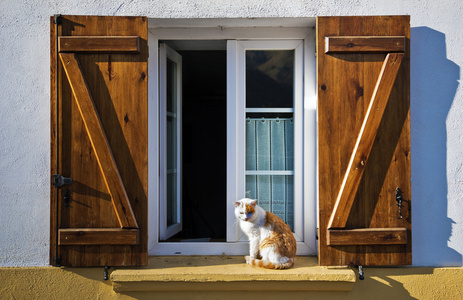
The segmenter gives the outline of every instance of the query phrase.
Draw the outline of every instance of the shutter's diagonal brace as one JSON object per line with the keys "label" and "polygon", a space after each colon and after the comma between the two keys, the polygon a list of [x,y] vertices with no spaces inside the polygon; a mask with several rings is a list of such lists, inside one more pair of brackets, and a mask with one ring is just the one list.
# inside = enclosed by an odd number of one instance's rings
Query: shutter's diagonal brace
{"label": "shutter's diagonal brace", "polygon": [[344,228],[346,224],[353,203],[372,148],[393,86],[405,53],[389,53],[386,57],[369,105],[367,112],[349,162],[332,214],[330,218],[328,228],[333,229]]}
{"label": "shutter's diagonal brace", "polygon": [[75,53],[60,53],[59,56],[61,60],[78,108],[101,171],[106,185],[111,196],[112,202],[121,228],[138,228],[134,213],[133,212],[114,157],[97,111],[96,107],[84,76],[78,59]]}

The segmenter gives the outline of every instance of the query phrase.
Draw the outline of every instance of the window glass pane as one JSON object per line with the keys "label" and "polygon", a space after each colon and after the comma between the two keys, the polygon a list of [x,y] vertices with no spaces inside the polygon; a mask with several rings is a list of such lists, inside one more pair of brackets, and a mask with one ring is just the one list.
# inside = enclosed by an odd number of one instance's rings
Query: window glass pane
{"label": "window glass pane", "polygon": [[176,71],[177,67],[176,63],[169,59],[167,59],[167,129],[167,142],[167,159],[166,163],[167,167],[167,189],[166,193],[167,199],[167,226],[173,225],[178,223],[177,216],[177,148],[177,115],[176,92],[177,88],[176,75]]}
{"label": "window glass pane", "polygon": [[278,216],[294,230],[294,158],[294,124],[293,120],[294,106],[294,50],[253,50],[246,52],[246,177],[246,197],[257,199],[260,206]]}
{"label": "window glass pane", "polygon": [[246,171],[259,170],[263,171],[268,170],[282,171],[294,169],[293,154],[294,135],[293,132],[294,129],[293,118],[283,118],[249,117],[249,115],[257,115],[253,113],[248,115],[246,122]]}
{"label": "window glass pane", "polygon": [[175,113],[176,109],[176,85],[177,67],[175,62],[168,58],[167,59],[167,86],[166,90],[167,94],[167,112]]}
{"label": "window glass pane", "polygon": [[246,55],[246,107],[251,108],[262,108],[273,107],[286,108],[293,107],[294,81],[294,50],[247,50]]}
{"label": "window glass pane", "polygon": [[294,230],[294,202],[293,191],[294,187],[293,182],[293,175],[246,175],[246,197],[253,199],[258,199],[258,203],[264,210],[272,212],[279,217]]}
{"label": "window glass pane", "polygon": [[177,173],[175,172],[170,173],[168,170],[167,179],[167,224],[168,228],[170,226],[178,223],[177,216]]}

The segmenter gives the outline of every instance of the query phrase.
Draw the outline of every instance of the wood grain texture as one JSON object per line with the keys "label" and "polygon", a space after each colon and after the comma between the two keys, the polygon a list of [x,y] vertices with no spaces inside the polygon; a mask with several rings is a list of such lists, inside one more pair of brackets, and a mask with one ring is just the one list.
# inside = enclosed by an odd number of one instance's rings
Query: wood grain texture
{"label": "wood grain texture", "polygon": [[358,245],[401,245],[407,243],[407,228],[366,228],[364,229],[336,230],[328,230],[327,244],[331,246]]}
{"label": "wood grain texture", "polygon": [[59,229],[59,245],[137,245],[139,242],[139,229],[112,229],[104,228],[100,229],[90,228],[84,228],[80,229]]}
{"label": "wood grain texture", "polygon": [[[63,266],[128,266],[145,265],[147,261],[147,195],[148,191],[147,170],[147,59],[148,55],[147,40],[147,19],[142,17],[63,16],[59,31],[59,36],[140,36],[140,54],[112,53],[81,53],[76,56],[80,63],[81,70],[101,122],[101,127],[105,134],[139,229],[139,245],[74,245],[58,246]],[[52,224],[51,234],[57,226],[61,229],[104,228],[116,229],[121,228],[113,203],[111,194],[103,177],[99,163],[84,123],[72,90],[60,61],[59,82],[60,131],[59,138],[53,135],[56,125],[55,117],[51,118],[52,144],[59,140],[60,150],[60,174],[73,179],[73,184],[58,190],[60,202],[65,190],[70,189],[71,201],[68,207],[59,202],[59,211],[51,204],[51,216],[59,216],[59,224]],[[51,164],[52,174],[56,174],[56,152],[52,151]],[[50,240],[50,260],[54,255],[54,233]],[[55,109],[55,98],[53,95],[51,101],[52,113]],[[55,38],[54,24],[52,24],[51,41]],[[55,47],[51,47],[51,54],[53,66]],[[51,202],[57,197],[52,187]],[[51,79],[56,75],[53,67],[51,67]],[[56,88],[52,79],[52,92]]]}
{"label": "wood grain texture", "polygon": [[345,228],[360,182],[378,131],[394,83],[403,58],[403,53],[387,54],[385,60],[369,105],[356,143],[353,149],[351,157],[332,213],[329,221],[328,228]]}
{"label": "wood grain texture", "polygon": [[133,53],[138,54],[140,51],[140,38],[137,36],[126,36],[122,37],[112,36],[64,36],[58,38],[58,46],[59,52],[69,52],[73,53],[78,52],[85,52],[94,53],[98,52],[107,53]]}
{"label": "wood grain texture", "polygon": [[[50,156],[51,160],[50,169],[50,174],[62,174],[62,173],[57,164],[57,156],[56,147],[59,142],[57,138],[58,135],[56,126],[59,120],[57,120],[56,81],[59,74],[56,70],[56,34],[60,35],[62,33],[56,31],[56,27],[54,23],[54,16],[50,16],[50,21],[50,121],[51,125],[50,130]],[[54,259],[56,255],[55,251],[57,242],[57,215],[59,218],[59,214],[56,208],[57,200],[57,195],[60,191],[51,184],[50,185],[50,243],[49,260],[50,264],[54,265]]]}
{"label": "wood grain texture", "polygon": [[337,97],[341,92],[342,86],[335,83],[340,80],[336,77],[341,75],[336,72],[341,63],[336,58],[337,54],[331,56],[321,55],[324,51],[324,36],[319,33],[335,36],[340,35],[340,17],[333,17],[328,20],[324,18],[317,18],[317,22],[316,26],[317,32],[316,38],[317,52],[317,88],[319,107],[323,100],[323,107],[327,107],[331,108],[318,113],[317,131],[323,133],[318,135],[318,164],[320,170],[329,170],[329,172],[318,172],[319,184],[319,216],[320,220],[319,235],[319,261],[321,265],[340,265],[339,259],[342,254],[341,250],[333,247],[321,247],[327,244],[327,235],[326,226],[334,204],[340,184],[337,180],[341,175],[340,172],[341,159],[339,149],[328,151],[329,145],[335,145],[341,142],[341,133],[337,125],[333,120],[338,120],[341,116],[340,106],[335,104],[340,103]]}
{"label": "wood grain texture", "polygon": [[120,174],[105,133],[94,102],[83,74],[79,62],[74,53],[61,53],[60,58],[62,63],[76,103],[85,127],[85,131],[88,136],[107,188],[111,197],[112,202],[121,228],[137,228],[138,226],[127,196]]}
{"label": "wood grain texture", "polygon": [[[319,219],[320,226],[319,241],[319,260],[321,265],[396,265],[411,264],[411,222],[410,207],[411,203],[410,182],[409,63],[409,43],[410,33],[408,16],[383,16],[379,17],[317,17],[317,72],[318,106]],[[325,54],[325,38],[337,36],[405,36],[405,50],[403,59],[394,83],[366,164],[345,223],[345,230],[356,229],[407,228],[407,243],[399,245],[338,245],[328,246],[328,224],[357,141],[379,78],[386,54],[378,53],[341,53]],[[403,211],[407,216],[402,219],[397,219],[398,211],[395,200],[395,190],[398,186],[403,190],[406,201]]]}
{"label": "wood grain texture", "polygon": [[405,52],[405,37],[386,37],[364,36],[345,36],[341,37],[325,37],[325,53],[380,53]]}

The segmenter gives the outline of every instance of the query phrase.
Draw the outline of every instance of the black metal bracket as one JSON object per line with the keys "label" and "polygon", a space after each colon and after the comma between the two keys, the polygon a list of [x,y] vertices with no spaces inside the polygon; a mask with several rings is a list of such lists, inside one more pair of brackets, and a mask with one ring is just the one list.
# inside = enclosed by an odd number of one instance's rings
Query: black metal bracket
{"label": "black metal bracket", "polygon": [[396,200],[396,205],[398,206],[399,210],[399,217],[396,218],[398,219],[403,219],[402,212],[402,208],[403,206],[402,201],[404,200],[402,194],[402,192],[398,186],[396,189],[396,196],[395,194]]}
{"label": "black metal bracket", "polygon": [[104,273],[103,280],[107,281],[109,278],[109,268],[110,267],[106,266],[104,268]]}
{"label": "black metal bracket", "polygon": [[63,197],[64,204],[65,208],[68,208],[70,205],[71,200],[70,193],[69,189],[66,189]]}
{"label": "black metal bracket", "polygon": [[63,177],[63,176],[59,174],[55,174],[53,175],[52,176],[52,183],[55,187],[59,188],[65,185],[69,185],[72,183],[72,179],[70,178]]}
{"label": "black metal bracket", "polygon": [[364,280],[364,273],[363,268],[362,266],[358,266],[359,272],[359,280]]}
{"label": "black metal bracket", "polygon": [[61,258],[57,257],[55,257],[54,259],[53,257],[54,266],[56,267],[60,267],[61,265]]}
{"label": "black metal bracket", "polygon": [[61,24],[61,14],[56,14],[54,15],[54,19],[53,23],[55,24],[59,24],[57,25]]}

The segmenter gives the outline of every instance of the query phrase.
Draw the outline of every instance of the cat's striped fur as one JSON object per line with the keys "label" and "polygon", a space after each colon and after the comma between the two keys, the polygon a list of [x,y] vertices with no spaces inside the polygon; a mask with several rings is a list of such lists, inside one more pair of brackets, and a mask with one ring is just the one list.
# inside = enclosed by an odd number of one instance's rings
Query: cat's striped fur
{"label": "cat's striped fur", "polygon": [[235,215],[240,222],[241,229],[248,236],[250,243],[250,255],[245,257],[246,263],[263,268],[276,269],[286,269],[293,266],[297,248],[296,241],[292,232],[288,225],[283,222],[280,218],[269,212],[267,212],[257,205],[257,201],[252,199],[245,198],[233,203],[235,206]]}
{"label": "cat's striped fur", "polygon": [[289,259],[287,263],[279,264],[273,264],[272,262],[265,260],[254,258],[249,257],[251,256],[245,256],[246,262],[246,263],[251,265],[269,269],[287,269],[293,266],[294,264],[294,258]]}

